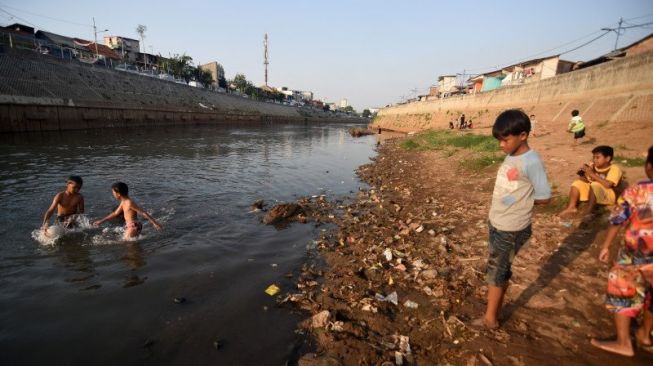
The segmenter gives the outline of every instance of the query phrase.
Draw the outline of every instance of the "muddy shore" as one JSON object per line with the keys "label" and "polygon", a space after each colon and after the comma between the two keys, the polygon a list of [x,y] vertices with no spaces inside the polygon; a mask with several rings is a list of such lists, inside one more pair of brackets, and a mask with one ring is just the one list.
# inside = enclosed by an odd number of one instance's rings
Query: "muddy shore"
{"label": "muddy shore", "polygon": [[[316,246],[327,264],[324,269],[307,268],[298,280],[297,289],[279,297],[281,303],[307,311],[309,315],[300,327],[314,338],[315,352],[302,356],[299,365],[617,365],[649,365],[653,363],[653,354],[640,350],[630,359],[612,355],[593,348],[588,341],[593,337],[607,337],[613,334],[611,317],[602,304],[608,268],[596,259],[605,230],[606,211],[600,212],[591,223],[582,223],[579,216],[568,222],[561,222],[555,215],[561,207],[555,204],[535,210],[532,239],[515,260],[512,277],[501,319],[502,327],[495,331],[476,330],[467,324],[483,312],[486,289],[484,276],[487,247],[487,215],[498,163],[473,170],[460,164],[475,153],[464,149],[440,151],[405,151],[394,138],[379,145],[379,155],[369,164],[360,167],[358,173],[369,189],[361,190],[352,202],[304,201],[304,205],[313,206],[322,220],[336,223],[340,229],[325,234]],[[592,149],[590,144],[567,148],[565,164],[559,162],[558,138],[553,134],[530,143],[543,155],[556,197],[565,197],[574,166],[586,158],[578,152]],[[641,168],[624,168],[633,182],[641,177]]]}

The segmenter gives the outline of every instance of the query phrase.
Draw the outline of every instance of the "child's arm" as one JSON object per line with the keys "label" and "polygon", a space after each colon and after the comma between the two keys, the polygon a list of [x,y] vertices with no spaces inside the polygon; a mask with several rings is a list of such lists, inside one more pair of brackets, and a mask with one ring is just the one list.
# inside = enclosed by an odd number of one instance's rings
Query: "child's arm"
{"label": "child's arm", "polygon": [[50,218],[56,209],[61,199],[62,193],[57,193],[55,196],[51,205],[47,210],[44,215],[42,225],[42,229],[46,229],[48,225],[49,221]]}
{"label": "child's arm", "polygon": [[97,226],[101,225],[104,222],[112,219],[117,217],[121,214],[123,210],[122,207],[122,202],[116,209],[116,210],[102,219],[94,222],[94,225]]}
{"label": "child's arm", "polygon": [[80,195],[80,200],[77,207],[77,213],[80,214],[84,213],[85,209],[85,206],[84,197]]}
{"label": "child's arm", "polygon": [[130,208],[138,213],[143,215],[157,230],[161,230],[162,226],[147,212],[138,206],[135,202],[131,201]]}
{"label": "child's arm", "polygon": [[609,228],[601,250],[598,258],[601,262],[608,263],[609,253],[609,247],[611,243],[614,239],[618,233],[620,226],[618,225],[611,225]]}

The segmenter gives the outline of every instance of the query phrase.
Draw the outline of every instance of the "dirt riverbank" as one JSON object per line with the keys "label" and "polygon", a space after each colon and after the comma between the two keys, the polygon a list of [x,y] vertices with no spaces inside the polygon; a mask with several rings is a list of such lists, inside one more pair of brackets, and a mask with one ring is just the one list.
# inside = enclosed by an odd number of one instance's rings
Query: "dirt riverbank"
{"label": "dirt riverbank", "polygon": [[[358,193],[354,203],[333,203],[334,215],[328,216],[340,229],[317,243],[327,265],[324,271],[306,270],[298,282],[298,289],[284,298],[286,302],[308,311],[311,315],[302,326],[314,336],[317,352],[301,358],[299,365],[391,365],[396,364],[433,365],[647,365],[653,363],[653,355],[641,350],[631,359],[615,356],[593,348],[589,342],[591,336],[605,337],[613,334],[611,318],[602,304],[608,268],[596,259],[605,231],[605,211],[588,224],[581,223],[580,215],[569,222],[561,221],[554,215],[560,210],[577,166],[591,157],[590,149],[596,144],[611,143],[620,157],[638,158],[651,142],[638,140],[633,146],[633,130],[648,134],[652,128],[642,125],[627,131],[604,131],[591,137],[587,143],[574,146],[564,133],[544,133],[531,139],[531,146],[542,154],[557,199],[553,205],[537,209],[534,218],[532,239],[515,260],[512,279],[502,316],[502,327],[496,331],[478,331],[468,326],[469,321],[479,316],[484,309],[486,288],[483,277],[487,252],[487,215],[498,163],[471,169],[460,164],[476,153],[466,149],[451,149],[432,151],[407,151],[401,148],[398,140],[389,140],[381,145],[375,161],[359,168],[359,176],[371,187]],[[623,166],[630,183],[644,178],[642,167],[627,167]],[[474,133],[489,134],[482,130]]]}

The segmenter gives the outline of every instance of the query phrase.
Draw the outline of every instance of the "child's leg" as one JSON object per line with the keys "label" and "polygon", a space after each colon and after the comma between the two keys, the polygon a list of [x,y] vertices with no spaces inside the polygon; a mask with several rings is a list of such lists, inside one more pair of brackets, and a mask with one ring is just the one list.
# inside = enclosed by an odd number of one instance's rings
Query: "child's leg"
{"label": "child's leg", "polygon": [[653,331],[653,313],[649,310],[645,310],[642,322],[636,333],[636,339],[638,344],[641,345],[648,346],[652,345],[651,336],[651,331]]}
{"label": "child's leg", "polygon": [[488,286],[487,301],[487,305],[485,314],[483,318],[483,325],[488,328],[493,329],[499,327],[498,317],[502,306],[504,297],[508,286],[508,282],[501,287],[494,286],[490,285]]}
{"label": "child's leg", "polygon": [[591,344],[606,351],[630,357],[634,356],[634,351],[630,337],[629,330],[631,319],[629,316],[619,313],[615,313],[615,326],[617,334],[617,339],[613,341],[600,341],[596,339],[591,339]]}
{"label": "child's leg", "polygon": [[576,186],[572,185],[570,189],[569,196],[569,202],[567,208],[558,214],[558,216],[562,217],[568,215],[573,214],[577,212],[577,208],[576,207],[580,199],[580,192],[578,188]]}
{"label": "child's leg", "polygon": [[597,201],[596,195],[594,191],[594,189],[590,189],[588,198],[588,202],[587,213],[592,213],[596,205]]}

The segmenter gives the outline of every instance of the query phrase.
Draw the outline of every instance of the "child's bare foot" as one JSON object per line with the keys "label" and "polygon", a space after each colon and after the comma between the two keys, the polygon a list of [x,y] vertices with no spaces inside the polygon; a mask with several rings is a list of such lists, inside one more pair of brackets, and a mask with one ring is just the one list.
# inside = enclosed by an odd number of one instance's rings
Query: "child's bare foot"
{"label": "child's bare foot", "polygon": [[591,339],[591,344],[596,347],[606,351],[628,357],[634,357],[634,351],[632,345],[629,341],[627,344],[623,344],[615,340],[611,341],[603,341],[595,339]]}
{"label": "child's bare foot", "polygon": [[562,217],[561,218],[575,214],[578,210],[575,208],[567,208],[558,214],[558,217]]}
{"label": "child's bare foot", "polygon": [[644,328],[640,327],[641,328],[638,328],[635,334],[635,337],[637,345],[640,346],[649,347],[653,345],[652,341],[651,340],[650,334],[646,334]]}
{"label": "child's bare foot", "polygon": [[480,317],[471,322],[471,325],[476,328],[484,328],[490,330],[494,330],[499,328],[499,324],[498,321],[490,322],[483,317]]}

